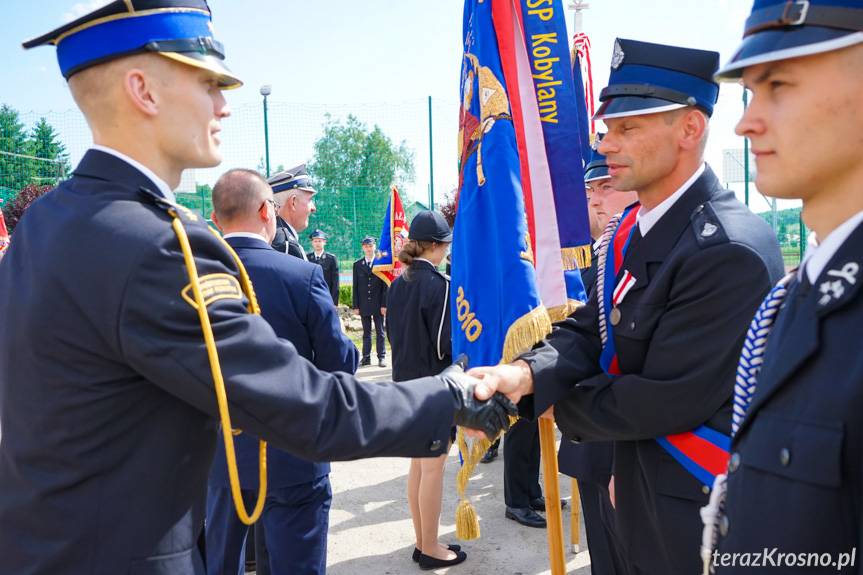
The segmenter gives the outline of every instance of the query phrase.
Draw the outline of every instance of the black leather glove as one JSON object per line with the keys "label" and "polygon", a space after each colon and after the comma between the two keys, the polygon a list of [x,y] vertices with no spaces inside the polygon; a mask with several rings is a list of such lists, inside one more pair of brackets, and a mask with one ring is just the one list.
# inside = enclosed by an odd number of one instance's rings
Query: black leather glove
{"label": "black leather glove", "polygon": [[469,362],[467,355],[463,354],[456,358],[454,363],[437,376],[447,385],[454,398],[454,415],[453,424],[485,432],[486,436],[491,440],[502,431],[508,430],[510,425],[509,416],[517,416],[517,409],[514,403],[503,395],[496,392],[488,401],[479,401],[474,394],[474,388],[481,380],[464,374]]}

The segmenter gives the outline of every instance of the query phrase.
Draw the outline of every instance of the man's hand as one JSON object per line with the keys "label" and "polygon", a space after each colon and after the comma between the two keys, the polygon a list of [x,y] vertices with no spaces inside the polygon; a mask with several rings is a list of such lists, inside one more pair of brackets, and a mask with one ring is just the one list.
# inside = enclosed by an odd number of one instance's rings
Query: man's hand
{"label": "man's hand", "polygon": [[381,315],[386,315],[386,307],[381,307]]}
{"label": "man's hand", "polygon": [[461,355],[456,360],[454,364],[447,368],[437,377],[445,382],[454,398],[454,424],[483,432],[487,438],[491,439],[509,428],[509,417],[517,415],[517,409],[515,405],[501,394],[490,394],[488,400],[479,400],[475,390],[480,381],[464,373],[464,368],[468,362],[467,356]]}
{"label": "man's hand", "polygon": [[359,316],[360,314],[360,310],[358,308],[354,308],[356,309],[353,309],[353,314]]}
{"label": "man's hand", "polygon": [[502,393],[516,403],[525,395],[532,394],[534,389],[533,375],[527,363],[522,360],[517,360],[510,364],[485,367],[479,367],[468,370],[467,375],[481,379],[481,383],[476,386],[476,395],[478,399],[485,400],[491,397],[496,392]]}

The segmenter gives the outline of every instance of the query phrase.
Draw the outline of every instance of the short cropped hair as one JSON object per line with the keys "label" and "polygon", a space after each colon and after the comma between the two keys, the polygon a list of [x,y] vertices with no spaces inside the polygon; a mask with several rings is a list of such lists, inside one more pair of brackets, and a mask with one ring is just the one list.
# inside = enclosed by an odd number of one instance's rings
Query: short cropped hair
{"label": "short cropped hair", "polygon": [[221,221],[227,223],[235,221],[240,221],[251,216],[260,209],[261,203],[271,196],[271,189],[265,178],[253,170],[242,168],[237,168],[224,173],[217,181],[212,190],[212,199],[217,218]]}

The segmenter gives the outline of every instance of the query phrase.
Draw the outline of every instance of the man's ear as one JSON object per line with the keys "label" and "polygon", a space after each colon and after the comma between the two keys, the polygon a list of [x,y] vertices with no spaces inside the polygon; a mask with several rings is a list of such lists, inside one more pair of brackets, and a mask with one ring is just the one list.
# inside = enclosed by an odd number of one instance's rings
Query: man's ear
{"label": "man's ear", "polygon": [[157,116],[160,101],[158,90],[159,85],[152,75],[139,68],[132,68],[126,72],[123,78],[123,86],[125,94],[133,106],[145,115],[152,116]]}
{"label": "man's ear", "polygon": [[264,222],[268,222],[276,217],[276,211],[274,206],[272,219],[270,216],[269,203],[265,199],[261,208],[259,211],[259,214]]}
{"label": "man's ear", "polygon": [[680,140],[681,147],[685,149],[696,149],[700,146],[707,127],[707,119],[703,112],[697,109],[692,109],[682,117],[682,136]]}
{"label": "man's ear", "polygon": [[218,220],[215,210],[211,214],[211,220],[216,226],[220,231],[224,232],[224,231]]}

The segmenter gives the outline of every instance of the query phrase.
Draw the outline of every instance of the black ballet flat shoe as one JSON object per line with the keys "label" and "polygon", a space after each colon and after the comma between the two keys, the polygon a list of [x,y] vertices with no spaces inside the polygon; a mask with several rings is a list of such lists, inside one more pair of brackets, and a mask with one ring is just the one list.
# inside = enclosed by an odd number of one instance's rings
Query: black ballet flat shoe
{"label": "black ballet flat shoe", "polygon": [[418,563],[421,570],[431,570],[456,565],[463,562],[467,557],[466,553],[462,551],[456,551],[456,557],[450,560],[445,560],[439,559],[423,554],[420,555]]}
{"label": "black ballet flat shoe", "polygon": [[[415,547],[412,555],[412,559],[414,562],[418,562],[421,555],[421,551]],[[448,545],[448,550],[455,552],[461,551],[460,545],[454,544],[452,545]]]}

